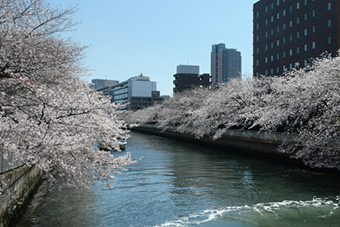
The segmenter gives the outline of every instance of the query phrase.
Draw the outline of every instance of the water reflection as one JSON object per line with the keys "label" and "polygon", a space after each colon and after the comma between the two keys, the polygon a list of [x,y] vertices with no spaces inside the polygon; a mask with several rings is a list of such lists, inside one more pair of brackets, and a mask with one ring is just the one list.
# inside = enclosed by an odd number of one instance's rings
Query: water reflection
{"label": "water reflection", "polygon": [[94,212],[98,209],[97,197],[93,191],[89,189],[78,189],[74,187],[65,187],[61,190],[56,189],[49,193],[47,183],[44,182],[28,207],[27,211],[17,225],[19,227],[25,227],[30,226],[43,227],[50,226],[48,227],[71,226],[98,226],[96,220],[98,217],[98,213]]}

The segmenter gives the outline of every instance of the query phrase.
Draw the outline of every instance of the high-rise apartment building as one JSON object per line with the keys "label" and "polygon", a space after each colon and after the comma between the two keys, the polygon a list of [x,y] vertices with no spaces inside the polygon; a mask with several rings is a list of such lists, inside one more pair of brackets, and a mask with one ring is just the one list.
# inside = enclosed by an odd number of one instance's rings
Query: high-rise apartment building
{"label": "high-rise apartment building", "polygon": [[337,51],[340,47],[340,0],[260,0],[254,4],[253,9],[253,76],[257,77],[260,75],[281,75],[285,70],[289,70],[295,67],[304,67],[311,63],[314,57],[318,57],[326,51],[333,56],[337,55]]}
{"label": "high-rise apartment building", "polygon": [[221,43],[220,44],[212,45],[211,60],[211,69],[212,83],[223,83],[228,81],[229,79],[234,78],[241,77],[241,67],[242,63],[241,53],[235,49],[230,49],[225,47],[225,44]]}

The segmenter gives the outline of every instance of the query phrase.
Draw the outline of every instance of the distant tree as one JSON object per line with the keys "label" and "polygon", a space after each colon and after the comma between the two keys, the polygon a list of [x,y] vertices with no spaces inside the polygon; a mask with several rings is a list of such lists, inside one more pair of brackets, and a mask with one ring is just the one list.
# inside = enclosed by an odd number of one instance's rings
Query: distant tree
{"label": "distant tree", "polygon": [[[35,165],[44,171],[49,180],[61,179],[68,184],[74,184],[81,187],[89,185],[89,177],[94,177],[103,181],[109,187],[108,181],[121,167],[132,163],[130,154],[116,158],[110,153],[99,150],[95,143],[99,142],[108,149],[119,150],[119,144],[129,136],[124,122],[116,118],[116,105],[111,103],[109,98],[93,91],[79,78],[87,73],[85,68],[81,65],[86,47],[80,45],[58,35],[61,32],[71,30],[75,23],[71,20],[76,8],[61,9],[60,7],[52,8],[42,0],[0,0],[0,148],[14,153],[17,159],[24,160],[27,166]],[[6,182],[1,182],[0,192],[7,192]]]}

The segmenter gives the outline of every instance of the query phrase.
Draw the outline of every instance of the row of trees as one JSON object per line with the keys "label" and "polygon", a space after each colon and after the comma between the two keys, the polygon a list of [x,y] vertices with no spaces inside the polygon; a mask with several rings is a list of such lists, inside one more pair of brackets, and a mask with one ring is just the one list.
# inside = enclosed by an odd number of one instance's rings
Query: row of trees
{"label": "row of trees", "polygon": [[[91,90],[88,84],[79,79],[87,73],[82,64],[86,47],[61,36],[61,32],[72,30],[76,23],[71,20],[76,8],[53,8],[42,0],[0,0],[0,148],[14,153],[17,159],[24,160],[27,166],[36,165],[45,172],[49,180],[59,179],[68,184],[74,184],[81,187],[89,185],[89,177],[94,177],[103,181],[110,187],[107,182],[120,167],[132,163],[130,154],[116,158],[108,152],[100,151],[95,145],[96,141],[100,141],[102,146],[112,149],[119,150],[119,144],[129,136],[124,122],[116,118],[116,105],[111,103],[109,98]],[[12,195],[5,181],[1,178],[0,185],[0,194]]]}
{"label": "row of trees", "polygon": [[132,124],[155,123],[161,128],[166,128],[170,126],[175,126],[178,132],[191,134],[199,138],[203,136],[211,136],[213,140],[220,138],[226,130],[231,128],[272,132],[296,133],[298,139],[294,141],[286,141],[280,146],[280,151],[292,154],[293,157],[301,159],[309,166],[327,168],[340,168],[340,150],[338,142],[340,138],[340,57],[331,58],[326,56],[315,60],[312,65],[302,69],[286,72],[284,76],[278,77],[249,78],[244,80],[234,79],[212,91],[198,88],[175,94],[173,98],[167,100],[162,104],[138,111],[129,113],[126,119]]}

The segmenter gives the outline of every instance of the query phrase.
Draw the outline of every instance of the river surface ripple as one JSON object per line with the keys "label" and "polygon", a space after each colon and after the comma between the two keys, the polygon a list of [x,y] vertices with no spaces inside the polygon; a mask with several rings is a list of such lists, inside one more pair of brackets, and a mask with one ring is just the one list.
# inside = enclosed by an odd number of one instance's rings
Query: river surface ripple
{"label": "river surface ripple", "polygon": [[[46,193],[46,185],[43,185],[29,206],[26,213],[17,226],[35,226],[40,227],[53,226],[101,226],[133,227],[146,226],[209,226],[213,227],[228,226],[339,226],[340,222],[340,186],[339,177],[281,165],[268,161],[231,153],[226,150],[217,150],[150,135],[132,132],[126,148],[131,152],[134,160],[143,157],[138,163],[127,167],[128,171],[116,176],[110,182],[114,188],[110,190],[97,181],[93,181],[92,189],[79,190],[74,188],[66,188]],[[114,155],[125,154],[121,152]]]}

